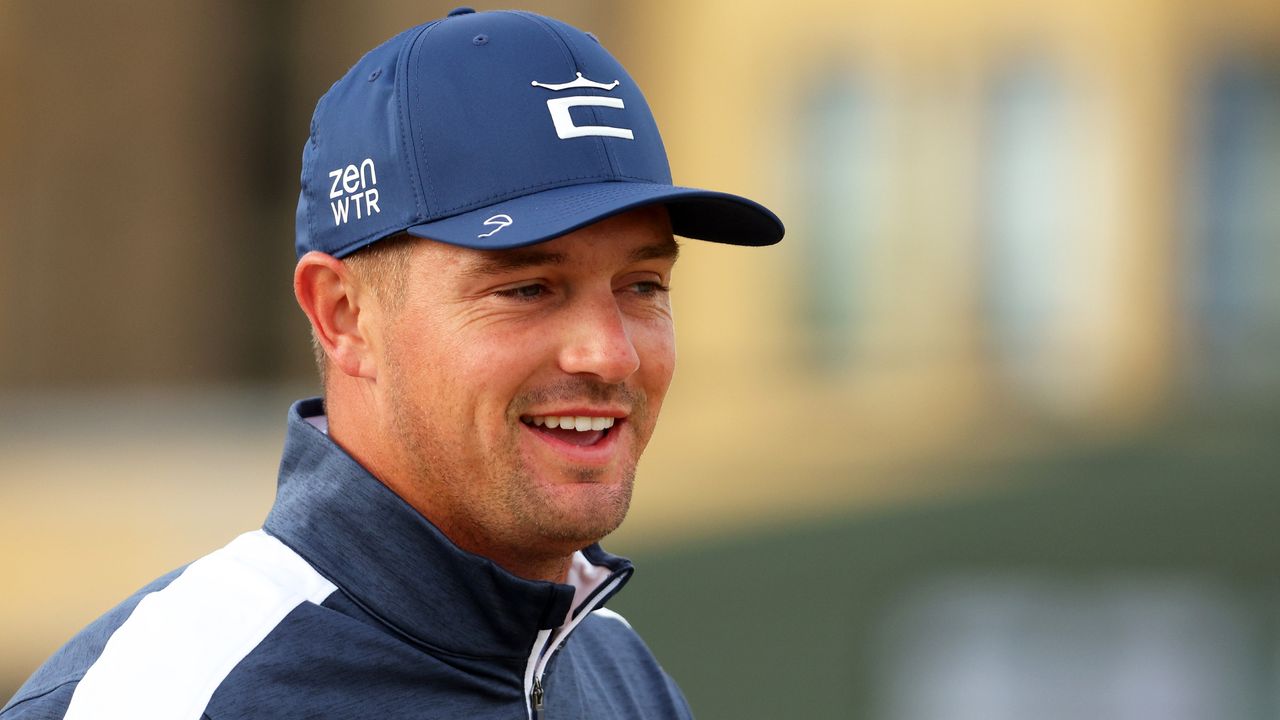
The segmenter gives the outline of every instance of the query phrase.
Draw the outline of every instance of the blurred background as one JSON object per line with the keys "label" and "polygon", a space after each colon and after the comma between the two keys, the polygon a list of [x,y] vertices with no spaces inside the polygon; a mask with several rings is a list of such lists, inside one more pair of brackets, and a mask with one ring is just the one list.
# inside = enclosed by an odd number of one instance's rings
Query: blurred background
{"label": "blurred background", "polygon": [[[1280,718],[1280,25],[1275,0],[1041,0],[798,0],[791,3],[555,0],[525,5],[595,32],[647,91],[680,182],[744,193],[776,209],[788,224],[787,240],[764,251],[686,243],[675,285],[681,366],[642,470],[631,518],[605,545],[638,561],[639,573],[616,603],[682,684],[699,718],[1088,719]],[[316,98],[364,52],[402,28],[444,15],[449,3],[196,0],[181,2],[0,0],[0,700],[81,626],[150,579],[260,525],[270,505],[288,402],[316,392],[305,323],[289,290],[299,156]]]}

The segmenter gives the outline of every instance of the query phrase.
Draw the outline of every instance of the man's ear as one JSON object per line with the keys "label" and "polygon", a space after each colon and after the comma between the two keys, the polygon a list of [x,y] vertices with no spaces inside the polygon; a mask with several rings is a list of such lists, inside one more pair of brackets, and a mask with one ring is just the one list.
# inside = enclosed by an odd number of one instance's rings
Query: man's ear
{"label": "man's ear", "polygon": [[345,375],[372,379],[376,377],[376,363],[368,337],[360,322],[360,313],[371,311],[365,304],[370,294],[361,292],[350,270],[342,261],[324,253],[313,251],[302,256],[295,269],[294,284],[295,298],[311,323],[315,337],[334,366]]}

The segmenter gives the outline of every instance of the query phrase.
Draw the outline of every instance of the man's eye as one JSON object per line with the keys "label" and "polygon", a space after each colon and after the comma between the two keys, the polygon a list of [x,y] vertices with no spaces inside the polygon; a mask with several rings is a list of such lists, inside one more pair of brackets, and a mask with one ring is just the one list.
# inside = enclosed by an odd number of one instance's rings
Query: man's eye
{"label": "man's eye", "polygon": [[630,284],[627,288],[638,295],[654,295],[669,292],[669,287],[657,281],[642,281]]}
{"label": "man's eye", "polygon": [[545,285],[534,283],[496,291],[492,294],[502,297],[520,300],[531,300],[543,296],[548,291]]}

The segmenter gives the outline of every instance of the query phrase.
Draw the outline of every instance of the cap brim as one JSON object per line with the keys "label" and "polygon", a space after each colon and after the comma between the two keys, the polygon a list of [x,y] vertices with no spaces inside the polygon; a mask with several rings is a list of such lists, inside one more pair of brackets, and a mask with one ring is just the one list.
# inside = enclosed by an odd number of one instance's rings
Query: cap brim
{"label": "cap brim", "polygon": [[471,248],[493,250],[516,248],[550,240],[616,214],[647,205],[661,204],[668,207],[675,235],[734,245],[761,246],[777,243],[784,235],[784,226],[776,215],[758,203],[732,194],[653,183],[612,181],[560,187],[501,202],[439,220],[410,227],[405,232],[415,236]]}

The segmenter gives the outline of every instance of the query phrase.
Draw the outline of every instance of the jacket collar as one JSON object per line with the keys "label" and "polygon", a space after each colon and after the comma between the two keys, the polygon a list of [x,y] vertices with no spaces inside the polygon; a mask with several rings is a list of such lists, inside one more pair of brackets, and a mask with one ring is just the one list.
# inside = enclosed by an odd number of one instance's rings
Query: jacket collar
{"label": "jacket collar", "polygon": [[584,603],[595,600],[614,578],[621,578],[609,594],[619,589],[632,573],[632,564],[593,545],[577,555],[569,578],[579,586],[525,580],[512,575],[487,558],[460,549],[424,517],[364,469],[320,429],[306,420],[324,414],[322,398],[298,401],[290,410],[276,501],[263,528],[296,551],[355,602],[383,622],[429,648],[470,657],[521,658],[527,656],[540,631],[559,627]]}

